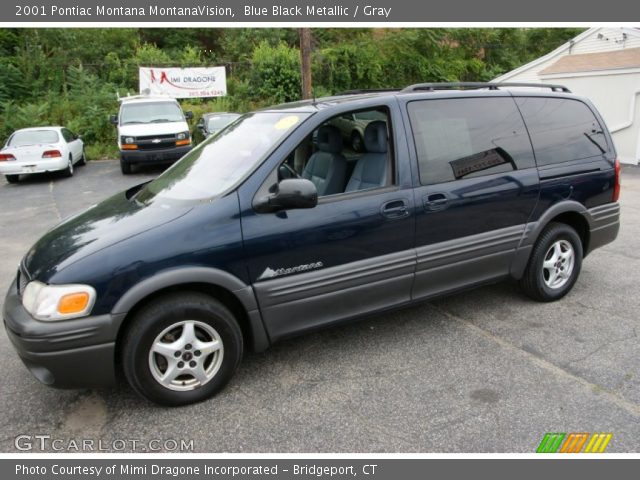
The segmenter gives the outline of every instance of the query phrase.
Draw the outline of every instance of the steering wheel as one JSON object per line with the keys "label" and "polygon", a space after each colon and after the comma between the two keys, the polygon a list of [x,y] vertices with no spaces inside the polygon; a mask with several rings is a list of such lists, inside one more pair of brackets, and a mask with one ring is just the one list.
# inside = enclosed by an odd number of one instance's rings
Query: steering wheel
{"label": "steering wheel", "polygon": [[[287,163],[283,163],[279,168],[279,174],[280,180],[290,178],[301,178],[299,174],[288,164]],[[286,173],[283,174],[283,168]]]}

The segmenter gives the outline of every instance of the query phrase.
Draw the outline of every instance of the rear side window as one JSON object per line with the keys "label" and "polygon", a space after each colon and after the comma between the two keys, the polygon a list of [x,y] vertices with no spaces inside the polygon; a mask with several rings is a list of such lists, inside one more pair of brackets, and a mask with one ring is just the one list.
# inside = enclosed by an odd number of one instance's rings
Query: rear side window
{"label": "rear side window", "polygon": [[535,165],[531,144],[520,114],[512,98],[466,98],[417,101],[409,103],[408,108],[418,158],[421,183],[425,185],[512,171],[531,167]]}
{"label": "rear side window", "polygon": [[541,166],[583,159],[602,155],[609,150],[603,129],[589,107],[581,101],[571,99],[543,97],[519,97],[516,101],[526,122],[531,138],[538,166]]}
{"label": "rear side window", "polygon": [[64,140],[68,143],[72,141],[74,136],[70,131],[66,129],[62,129],[61,132]]}

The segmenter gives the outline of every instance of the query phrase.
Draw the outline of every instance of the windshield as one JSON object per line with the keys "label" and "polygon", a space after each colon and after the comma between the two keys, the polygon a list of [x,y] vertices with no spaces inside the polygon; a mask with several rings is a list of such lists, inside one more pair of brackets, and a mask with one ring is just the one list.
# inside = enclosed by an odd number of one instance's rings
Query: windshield
{"label": "windshield", "polygon": [[9,140],[10,141],[6,145],[15,147],[31,145],[57,143],[59,139],[58,133],[56,131],[48,130],[31,130],[29,131],[20,131],[15,133]]}
{"label": "windshield", "polygon": [[173,122],[184,121],[184,117],[181,108],[177,103],[169,102],[148,102],[143,103],[127,104],[122,106],[120,117],[120,125]]}
{"label": "windshield", "polygon": [[201,200],[210,198],[224,193],[255,168],[280,142],[287,135],[304,120],[308,118],[309,114],[259,112],[245,115],[218,135],[211,137],[194,149],[156,179],[145,186],[136,197],[137,201],[148,202],[157,196],[164,199],[185,200]]}
{"label": "windshield", "polygon": [[223,116],[217,116],[208,118],[207,127],[209,131],[219,130],[223,128],[235,120],[239,115],[236,116],[232,115],[227,115]]}

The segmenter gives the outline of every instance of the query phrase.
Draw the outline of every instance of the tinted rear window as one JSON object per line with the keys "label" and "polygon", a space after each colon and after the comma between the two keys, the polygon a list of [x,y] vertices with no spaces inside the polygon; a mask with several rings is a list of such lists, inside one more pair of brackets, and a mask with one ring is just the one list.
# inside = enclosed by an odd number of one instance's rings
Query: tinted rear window
{"label": "tinted rear window", "polygon": [[416,101],[410,103],[408,107],[418,158],[421,183],[427,185],[460,179],[513,171],[534,166],[534,159],[529,138],[520,114],[512,98],[501,97],[499,98],[471,98]]}
{"label": "tinted rear window", "polygon": [[581,101],[571,99],[544,97],[523,97],[515,99],[527,123],[538,165],[540,166],[583,159],[598,156],[606,153],[609,149],[603,129],[589,107]]}

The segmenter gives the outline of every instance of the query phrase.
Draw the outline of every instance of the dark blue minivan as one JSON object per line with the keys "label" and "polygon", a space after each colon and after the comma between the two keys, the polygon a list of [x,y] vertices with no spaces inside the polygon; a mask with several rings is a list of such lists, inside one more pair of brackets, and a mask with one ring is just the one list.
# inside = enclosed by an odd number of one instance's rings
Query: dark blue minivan
{"label": "dark blue minivan", "polygon": [[[63,388],[111,385],[120,369],[136,392],[164,406],[200,401],[219,391],[235,372],[245,349],[260,351],[284,337],[506,278],[519,280],[525,293],[539,301],[555,301],[569,292],[578,278],[584,256],[616,238],[619,228],[619,165],[609,131],[592,104],[557,85],[483,84],[417,84],[398,91],[359,92],[283,105],[243,115],[222,132],[198,146],[156,179],[122,192],[67,220],[44,235],[25,255],[4,303],[4,320],[8,335],[28,369],[42,383]],[[355,117],[363,134],[360,147],[354,149],[348,132]]]}

